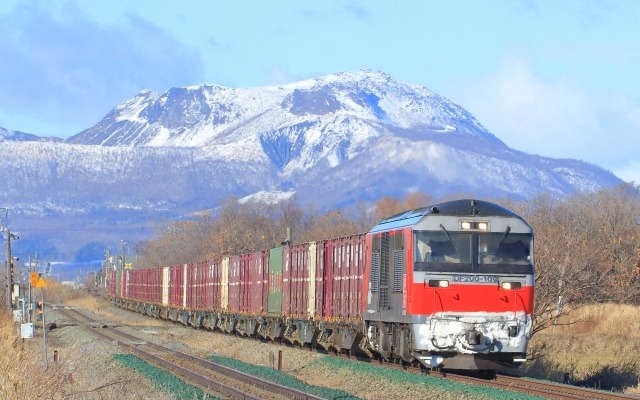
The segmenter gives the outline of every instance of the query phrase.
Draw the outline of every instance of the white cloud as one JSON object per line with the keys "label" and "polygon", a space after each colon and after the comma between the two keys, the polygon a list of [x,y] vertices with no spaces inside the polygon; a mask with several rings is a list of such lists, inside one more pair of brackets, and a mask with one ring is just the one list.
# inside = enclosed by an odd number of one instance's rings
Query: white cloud
{"label": "white cloud", "polygon": [[277,85],[289,83],[295,81],[295,80],[290,72],[284,68],[280,66],[274,65],[264,71],[270,86],[271,85]]}
{"label": "white cloud", "polygon": [[120,25],[103,26],[71,5],[59,13],[45,2],[34,2],[14,8],[7,15],[0,14],[0,64],[0,116],[5,128],[39,134],[56,134],[66,137],[88,127],[97,122],[113,107],[144,89],[166,90],[174,86],[201,83],[202,63],[199,51],[176,40],[171,33],[162,27],[135,16],[127,16]]}
{"label": "white cloud", "polygon": [[[510,58],[505,60],[496,73],[473,82],[467,82],[465,86],[458,88],[456,101],[471,112],[484,126],[511,147],[526,152],[556,158],[571,158],[586,161],[619,173],[631,174],[640,163],[640,106],[623,95],[599,94],[591,93],[571,82],[570,77],[550,79],[536,75],[523,59]],[[640,176],[636,173],[636,182]]]}

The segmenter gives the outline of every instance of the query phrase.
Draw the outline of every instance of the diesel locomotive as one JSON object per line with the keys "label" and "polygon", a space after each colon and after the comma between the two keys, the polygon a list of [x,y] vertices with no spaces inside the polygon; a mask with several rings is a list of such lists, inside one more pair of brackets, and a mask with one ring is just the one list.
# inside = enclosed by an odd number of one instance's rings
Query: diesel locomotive
{"label": "diesel locomotive", "polygon": [[421,364],[427,368],[490,370],[516,367],[525,361],[531,331],[534,295],[533,230],[525,220],[512,211],[487,201],[466,199],[446,202],[397,214],[380,222],[368,233],[307,243],[289,244],[264,251],[160,268],[111,271],[109,290],[115,304],[142,313],[196,327],[325,349],[415,365]]}

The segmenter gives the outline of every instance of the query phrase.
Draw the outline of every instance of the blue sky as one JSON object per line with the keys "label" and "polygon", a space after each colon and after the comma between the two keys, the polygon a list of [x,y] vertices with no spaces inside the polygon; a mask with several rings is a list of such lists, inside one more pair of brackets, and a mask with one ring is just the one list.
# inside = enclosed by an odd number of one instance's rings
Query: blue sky
{"label": "blue sky", "polygon": [[68,137],[98,122],[115,106],[146,88],[162,93],[172,87],[199,84],[218,84],[231,87],[251,87],[291,82],[336,72],[369,69],[382,71],[403,82],[424,86],[464,107],[499,138],[514,149],[550,157],[579,159],[606,168],[627,181],[640,181],[640,0],[506,0],[398,1],[379,0],[293,1],[211,1],[111,0],[107,1],[1,0],[0,5],[0,127],[46,136]]}

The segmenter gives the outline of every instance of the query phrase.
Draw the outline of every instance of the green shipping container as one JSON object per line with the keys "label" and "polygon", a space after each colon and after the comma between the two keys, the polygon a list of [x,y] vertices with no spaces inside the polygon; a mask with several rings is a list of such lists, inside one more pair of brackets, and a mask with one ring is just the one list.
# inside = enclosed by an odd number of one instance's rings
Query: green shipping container
{"label": "green shipping container", "polygon": [[284,247],[279,247],[270,250],[269,255],[269,283],[268,306],[268,312],[269,316],[281,316],[282,312],[283,280],[283,251]]}

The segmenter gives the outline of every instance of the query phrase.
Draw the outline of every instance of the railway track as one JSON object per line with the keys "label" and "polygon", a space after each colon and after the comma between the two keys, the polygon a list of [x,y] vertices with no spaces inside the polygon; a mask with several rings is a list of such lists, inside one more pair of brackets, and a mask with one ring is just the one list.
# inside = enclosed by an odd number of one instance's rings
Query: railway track
{"label": "railway track", "polygon": [[621,394],[585,388],[545,381],[497,374],[493,379],[481,378],[467,375],[445,372],[431,371],[427,371],[423,368],[372,360],[368,358],[349,356],[342,354],[337,355],[347,359],[355,359],[359,361],[377,363],[386,367],[402,370],[409,373],[426,374],[465,383],[530,394],[550,399],[578,399],[609,400],[617,399],[640,400],[640,397]]}
{"label": "railway track", "polygon": [[545,381],[532,380],[525,378],[502,375],[498,374],[494,380],[488,380],[460,375],[447,374],[447,378],[465,382],[477,385],[482,385],[531,394],[552,399],[588,399],[601,400],[624,399],[633,399],[638,400],[638,397],[610,392],[602,391]]}
{"label": "railway track", "polygon": [[339,357],[364,362],[375,363],[390,368],[402,370],[409,373],[424,374],[454,381],[506,390],[516,392],[530,394],[550,399],[577,399],[610,400],[617,399],[640,400],[640,397],[579,387],[551,382],[498,374],[492,379],[481,378],[460,374],[446,372],[428,371],[421,367],[416,367],[373,360],[368,358],[338,354]]}
{"label": "railway track", "polygon": [[[502,375],[497,375],[492,379],[480,378],[466,375],[426,370],[422,367],[414,367],[402,364],[397,364],[355,355],[329,352],[321,349],[312,349],[305,346],[306,351],[315,351],[349,360],[374,364],[405,371],[409,373],[424,374],[454,381],[523,393],[531,394],[550,399],[583,399],[604,400],[617,399],[640,400],[640,397],[592,389],[545,381]],[[283,345],[300,348],[299,346],[283,342]]]}
{"label": "railway track", "polygon": [[198,387],[209,394],[216,393],[221,395],[225,398],[255,400],[276,400],[285,399],[320,400],[322,398],[271,382],[209,361],[201,358],[141,339],[133,335],[124,332],[117,328],[96,321],[75,309],[59,307],[55,310],[69,322],[83,324],[94,329],[92,332],[106,340],[114,340],[132,353]]}

